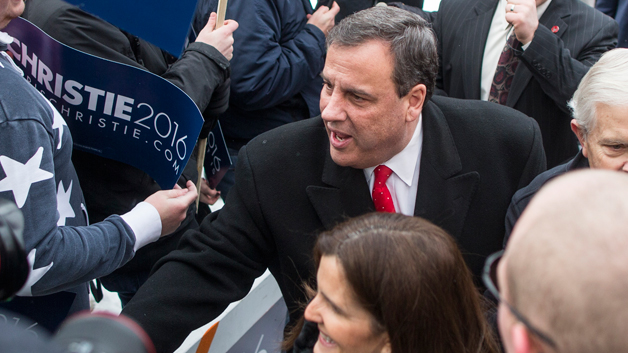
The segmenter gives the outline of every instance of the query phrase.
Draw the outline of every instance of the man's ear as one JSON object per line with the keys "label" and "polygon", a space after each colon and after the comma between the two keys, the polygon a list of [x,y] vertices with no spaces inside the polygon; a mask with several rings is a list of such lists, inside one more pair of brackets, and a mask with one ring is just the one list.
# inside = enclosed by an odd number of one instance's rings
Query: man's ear
{"label": "man's ear", "polygon": [[510,331],[512,341],[514,350],[514,353],[535,353],[542,352],[542,346],[536,341],[527,328],[523,323],[519,322],[513,325]]}
{"label": "man's ear", "polygon": [[531,353],[531,344],[529,334],[526,327],[521,323],[515,323],[511,328],[510,332],[513,345],[515,352],[513,353]]}
{"label": "man's ear", "polygon": [[416,120],[419,116],[422,110],[423,106],[425,102],[426,92],[426,86],[423,84],[418,84],[413,87],[406,96],[408,100],[408,108],[406,114],[406,121],[409,122]]}
{"label": "man's ear", "polygon": [[586,141],[586,133],[584,129],[584,127],[580,126],[576,119],[572,119],[570,125],[573,132],[577,137],[582,148],[583,157],[588,158],[588,151],[585,143]]}

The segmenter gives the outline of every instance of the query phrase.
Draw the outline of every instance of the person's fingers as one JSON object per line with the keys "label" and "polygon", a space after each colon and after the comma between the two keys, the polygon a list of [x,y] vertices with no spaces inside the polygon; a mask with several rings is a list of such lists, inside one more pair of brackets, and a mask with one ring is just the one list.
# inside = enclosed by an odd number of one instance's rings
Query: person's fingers
{"label": "person's fingers", "polygon": [[184,195],[177,198],[178,201],[182,202],[185,206],[187,208],[198,196],[198,194],[196,192],[196,188],[194,188],[194,190]]}
{"label": "person's fingers", "polygon": [[[185,185],[187,186],[185,189],[180,187],[179,185],[175,184],[174,188],[169,190],[164,190],[156,192],[158,193],[162,193],[163,197],[167,199],[176,198],[180,197],[184,195],[189,191],[190,187],[189,185]],[[193,190],[196,190],[195,186]],[[193,187],[193,182],[192,185]]]}
{"label": "person's fingers", "polygon": [[200,186],[201,186],[201,194],[207,194],[210,189],[209,184],[206,179],[202,179]]}
{"label": "person's fingers", "polygon": [[334,1],[331,10],[330,8],[330,12],[335,18],[335,15],[339,12],[340,8],[338,4]]}
{"label": "person's fingers", "polygon": [[190,186],[189,184],[187,189],[187,193],[179,197],[178,199],[188,205],[194,201],[197,197],[197,190],[193,183]]}
{"label": "person's fingers", "polygon": [[216,25],[217,15],[215,12],[212,12],[205,27],[206,30],[212,31],[214,30]]}
{"label": "person's fingers", "polygon": [[207,190],[202,192],[202,195],[204,195],[211,198],[216,197],[220,195],[220,192],[214,189],[208,188]]}
{"label": "person's fingers", "polygon": [[226,20],[221,28],[221,29],[224,28],[223,31],[225,31],[229,34],[233,33],[239,26],[239,24],[237,21],[233,20]]}

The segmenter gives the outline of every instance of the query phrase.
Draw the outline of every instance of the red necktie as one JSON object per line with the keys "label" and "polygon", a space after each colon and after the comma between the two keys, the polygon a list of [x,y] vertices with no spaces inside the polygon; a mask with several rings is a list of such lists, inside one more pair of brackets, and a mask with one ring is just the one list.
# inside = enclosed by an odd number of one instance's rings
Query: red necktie
{"label": "red necktie", "polygon": [[507,40],[500,57],[498,63],[491,87],[488,101],[494,102],[502,105],[506,105],[507,99],[512,81],[519,62],[519,60],[515,53],[514,49],[519,43],[513,30],[513,32]]}
{"label": "red necktie", "polygon": [[375,168],[374,173],[374,185],[372,193],[373,201],[377,212],[383,212],[396,213],[393,201],[389,190],[386,185],[386,181],[393,173],[391,169],[384,165],[380,165]]}

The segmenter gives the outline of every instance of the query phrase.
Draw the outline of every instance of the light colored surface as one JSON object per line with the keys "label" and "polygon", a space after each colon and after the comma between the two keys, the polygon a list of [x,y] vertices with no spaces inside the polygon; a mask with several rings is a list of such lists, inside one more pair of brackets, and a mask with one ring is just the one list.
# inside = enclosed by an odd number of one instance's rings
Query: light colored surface
{"label": "light colored surface", "polygon": [[437,11],[439,7],[440,3],[441,0],[424,0],[423,9],[424,10],[429,12],[433,11]]}
{"label": "light colored surface", "polygon": [[91,293],[90,294],[90,307],[92,308],[92,312],[106,312],[114,314],[119,315],[121,311],[121,303],[119,298],[116,293],[108,292],[103,286],[103,299],[98,303],[96,303]]}
{"label": "light colored surface", "polygon": [[219,197],[219,198],[215,204],[209,206],[212,212],[214,212],[220,209],[224,206],[224,202],[222,198],[223,197]]}
{"label": "light colored surface", "polygon": [[240,301],[230,304],[224,312],[218,317],[209,323],[191,332],[184,342],[174,353],[195,353],[203,334],[218,321],[221,321],[209,351],[209,353],[223,353],[228,351],[282,296],[279,286],[270,272],[267,269],[264,274],[256,279],[248,295]]}
{"label": "light colored surface", "polygon": [[[210,353],[226,352],[281,296],[280,289],[268,269],[263,275],[256,279],[250,292],[244,299],[230,304],[224,312],[213,321],[191,332],[183,343],[174,353],[195,353],[200,340],[204,334],[214,323],[221,321],[220,339],[211,346]],[[100,303],[96,303],[90,294],[90,299],[94,312],[106,312],[119,315],[121,311],[121,303],[116,293],[110,292],[103,288],[104,296]]]}

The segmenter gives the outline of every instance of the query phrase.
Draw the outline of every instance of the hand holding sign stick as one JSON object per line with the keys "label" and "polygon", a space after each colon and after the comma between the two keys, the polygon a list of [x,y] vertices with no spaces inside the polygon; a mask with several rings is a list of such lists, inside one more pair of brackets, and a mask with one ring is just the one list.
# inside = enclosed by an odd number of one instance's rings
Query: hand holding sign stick
{"label": "hand holding sign stick", "polygon": [[220,28],[224,23],[225,21],[226,12],[227,4],[228,0],[219,0],[217,11],[217,20],[216,29]]}
{"label": "hand holding sign stick", "polygon": [[[199,201],[200,201],[202,186],[202,175],[207,144],[207,138],[204,138],[198,141],[198,150],[197,163],[198,177],[196,185],[198,190],[198,196],[196,200],[196,211],[198,214]],[[228,0],[219,0],[217,14],[216,29],[220,28],[224,24],[227,5]]]}

